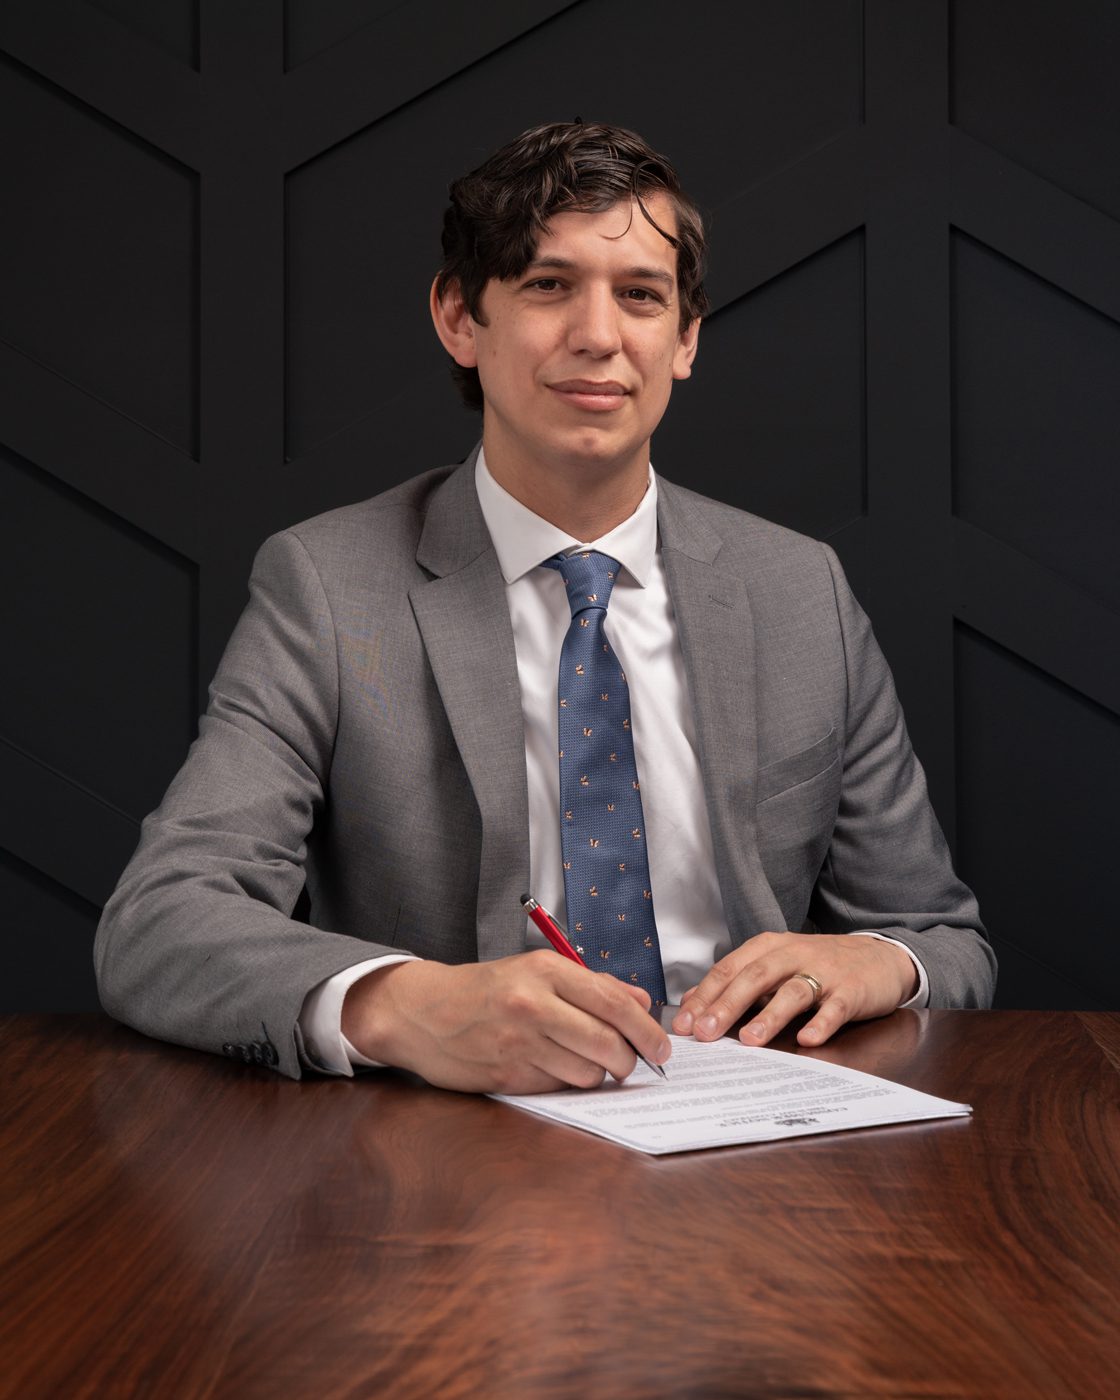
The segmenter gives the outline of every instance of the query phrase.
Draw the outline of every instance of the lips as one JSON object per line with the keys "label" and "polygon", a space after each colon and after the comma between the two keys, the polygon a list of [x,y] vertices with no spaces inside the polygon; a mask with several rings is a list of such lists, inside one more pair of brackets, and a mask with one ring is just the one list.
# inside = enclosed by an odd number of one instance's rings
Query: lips
{"label": "lips", "polygon": [[624,386],[615,381],[594,381],[579,379],[574,379],[551,384],[551,388],[560,393],[588,396],[621,397],[628,393]]}
{"label": "lips", "polygon": [[564,404],[583,413],[609,414],[622,408],[630,391],[616,381],[596,381],[581,379],[572,379],[550,384],[550,388]]}

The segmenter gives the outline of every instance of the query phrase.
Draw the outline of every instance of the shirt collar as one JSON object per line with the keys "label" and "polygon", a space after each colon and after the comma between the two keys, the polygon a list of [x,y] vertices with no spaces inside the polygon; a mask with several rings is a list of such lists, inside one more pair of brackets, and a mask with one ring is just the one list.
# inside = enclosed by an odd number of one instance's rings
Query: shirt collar
{"label": "shirt collar", "polygon": [[579,548],[598,550],[616,559],[642,587],[647,585],[657,545],[657,479],[650,466],[648,487],[635,511],[616,527],[595,541],[581,541],[531,511],[496,482],[486,465],[484,452],[480,449],[475,470],[475,484],[484,519],[493,542],[502,574],[507,584],[512,583],[552,556]]}

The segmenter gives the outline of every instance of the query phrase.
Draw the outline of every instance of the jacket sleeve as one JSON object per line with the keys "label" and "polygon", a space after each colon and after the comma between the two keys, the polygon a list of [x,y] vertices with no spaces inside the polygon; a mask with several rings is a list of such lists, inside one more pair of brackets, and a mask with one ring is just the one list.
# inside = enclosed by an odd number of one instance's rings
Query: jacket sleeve
{"label": "jacket sleeve", "polygon": [[391,949],[302,924],[289,917],[303,886],[308,837],[324,806],[337,721],[339,687],[335,634],[329,603],[312,560],[297,536],[287,531],[267,541],[256,558],[250,583],[250,600],[220,663],[197,739],[159,808],[144,821],[139,845],[105,909],[95,939],[94,958],[101,1000],[108,1013],[148,1035],[274,1066],[286,1075],[300,1077],[298,1018],[307,991],[338,970]]}
{"label": "jacket sleeve", "polygon": [[845,653],[847,705],[840,804],[833,834],[809,911],[814,924],[824,931],[840,928],[876,930],[908,946],[926,968],[932,1007],[986,1007],[991,1004],[995,979],[995,956],[985,937],[974,895],[954,874],[947,845],[929,801],[924,773],[911,747],[893,681],[868,620],[853,597],[834,552],[824,547],[831,571]]}

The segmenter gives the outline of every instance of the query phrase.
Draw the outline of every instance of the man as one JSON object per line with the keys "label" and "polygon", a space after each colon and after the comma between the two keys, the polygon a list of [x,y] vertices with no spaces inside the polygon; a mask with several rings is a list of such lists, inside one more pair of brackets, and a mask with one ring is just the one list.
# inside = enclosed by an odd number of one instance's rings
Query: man
{"label": "man", "polygon": [[[758,1046],[810,1009],[798,1040],[819,1045],[848,1020],[884,1014],[903,1004],[988,1005],[995,967],[970,892],[954,878],[883,660],[828,548],[668,484],[650,470],[650,441],[676,381],[692,373],[702,312],[703,226],[670,165],[630,132],[577,122],[530,130],[453,187],[431,313],[466,399],[483,410],[482,444],[461,467],[430,472],[363,504],[326,514],[267,541],[254,566],[250,602],[222,661],[198,738],[106,909],[95,950],[105,1008],[147,1033],[300,1072],[301,1064],[350,1074],[354,1065],[396,1064],[453,1089],[530,1092],[627,1076],[638,1052],[658,1064],[671,1054],[653,1002],[670,1002],[673,1030],[711,1040],[759,1004],[740,1038]],[[590,969],[557,956],[528,928],[519,897],[528,889],[564,919]],[[310,923],[289,918],[306,880]]]}

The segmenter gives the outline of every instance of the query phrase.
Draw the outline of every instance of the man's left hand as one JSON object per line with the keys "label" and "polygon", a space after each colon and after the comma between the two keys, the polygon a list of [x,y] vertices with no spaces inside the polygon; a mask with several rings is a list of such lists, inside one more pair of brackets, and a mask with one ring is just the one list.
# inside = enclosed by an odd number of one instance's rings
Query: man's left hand
{"label": "man's left hand", "polygon": [[672,1031],[706,1041],[719,1038],[757,1002],[766,1004],[738,1034],[742,1044],[762,1046],[796,1017],[812,1010],[816,995],[811,984],[797,973],[809,974],[822,986],[816,1013],[797,1034],[798,1043],[809,1047],[827,1041],[845,1022],[886,1015],[915,994],[919,980],[912,960],[899,944],[857,935],[834,935],[765,932],[751,938],[717,963],[696,987],[685,994]]}

